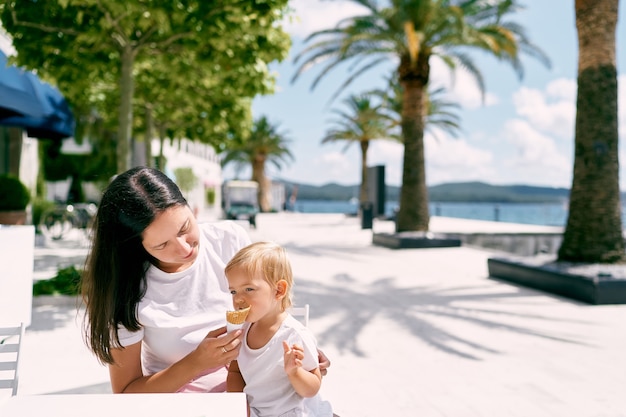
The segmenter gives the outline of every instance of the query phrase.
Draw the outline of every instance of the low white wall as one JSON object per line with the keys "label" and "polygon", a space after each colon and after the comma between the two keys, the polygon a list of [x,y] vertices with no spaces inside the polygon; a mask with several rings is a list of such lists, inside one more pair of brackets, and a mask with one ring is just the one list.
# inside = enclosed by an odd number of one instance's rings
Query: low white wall
{"label": "low white wall", "polygon": [[0,264],[2,268],[0,275],[0,323],[15,323],[24,322],[27,326],[31,324],[34,260],[35,228],[31,225],[17,226],[0,225]]}

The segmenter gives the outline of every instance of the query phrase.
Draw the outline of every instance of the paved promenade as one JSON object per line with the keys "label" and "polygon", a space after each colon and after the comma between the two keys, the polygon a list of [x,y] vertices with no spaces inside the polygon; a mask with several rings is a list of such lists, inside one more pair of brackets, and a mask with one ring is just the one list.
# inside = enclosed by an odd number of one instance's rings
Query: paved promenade
{"label": "paved promenade", "polygon": [[[372,245],[372,230],[361,230],[359,219],[335,214],[321,215],[283,213],[258,216],[258,229],[249,229],[252,240],[273,240],[287,247],[296,275],[295,302],[311,304],[311,327],[321,347],[333,362],[321,391],[341,417],[393,416],[450,417],[522,416],[527,417],[609,417],[626,416],[626,305],[592,306],[488,278],[487,259],[495,253],[472,247],[393,250]],[[33,322],[26,332],[20,393],[25,394],[110,392],[107,372],[84,347],[80,331],[80,319],[71,300],[36,297],[33,306]],[[56,247],[38,247],[35,252],[36,280],[54,275],[56,264],[83,259],[86,247],[77,240],[57,243]],[[433,217],[431,227],[434,232],[464,232],[529,231],[537,227]],[[393,231],[392,223],[374,221],[374,231]]]}

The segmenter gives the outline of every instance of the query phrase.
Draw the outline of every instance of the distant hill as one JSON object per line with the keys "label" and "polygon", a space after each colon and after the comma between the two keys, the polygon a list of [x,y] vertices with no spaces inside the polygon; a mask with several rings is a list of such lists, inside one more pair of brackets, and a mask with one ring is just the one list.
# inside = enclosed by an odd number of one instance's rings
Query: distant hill
{"label": "distant hill", "polygon": [[511,203],[543,203],[565,202],[569,197],[569,189],[563,188],[539,187],[524,185],[492,185],[480,182],[467,182],[463,183],[450,183],[429,187],[429,201],[454,202],[488,202]]}
{"label": "distant hill", "polygon": [[[429,197],[429,202],[485,202],[508,203],[551,203],[568,201],[569,189],[563,188],[539,187],[524,185],[492,185],[481,182],[462,182],[460,183],[449,183],[428,187]],[[359,185],[348,186],[332,183],[319,186],[284,181],[277,181],[285,184],[287,196],[290,196],[294,185],[298,187],[297,199],[304,200],[334,200],[345,201],[358,196]],[[400,189],[396,186],[386,186],[386,201],[398,201]]]}

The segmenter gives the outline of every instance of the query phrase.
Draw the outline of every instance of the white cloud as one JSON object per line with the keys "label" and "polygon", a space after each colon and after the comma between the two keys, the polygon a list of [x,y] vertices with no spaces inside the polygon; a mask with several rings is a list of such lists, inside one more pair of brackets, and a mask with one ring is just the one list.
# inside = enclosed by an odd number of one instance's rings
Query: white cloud
{"label": "white cloud", "polygon": [[[427,134],[425,141],[427,184],[435,184],[444,182],[457,181],[486,180],[485,177],[496,178],[496,173],[492,167],[493,156],[490,152],[474,147],[464,139],[456,139],[440,133],[437,140]],[[376,140],[371,142],[368,154],[368,166],[385,165],[385,184],[399,186],[402,182],[402,172],[404,152],[403,144],[397,142],[384,140]],[[360,151],[355,147],[346,153],[333,152],[325,153],[321,159],[316,162],[321,167],[320,175],[331,178],[345,178],[342,182],[357,183],[360,179]]]}
{"label": "white cloud", "polygon": [[292,36],[304,38],[314,32],[319,30],[332,28],[342,19],[363,13],[366,9],[352,2],[346,2],[311,0],[291,0],[290,5],[295,11],[293,17],[284,22],[283,28]]}
{"label": "white cloud", "polygon": [[333,151],[329,152],[325,152],[313,161],[316,172],[316,178],[315,183],[321,184],[330,182],[349,183],[354,183],[356,178],[359,178],[359,159],[351,154],[355,152],[346,152]]}
{"label": "white cloud", "polygon": [[570,102],[575,103],[576,99],[577,91],[577,85],[576,80],[563,78],[559,78],[550,82],[546,88],[547,95],[556,99],[561,99]]}
{"label": "white cloud", "polygon": [[474,78],[466,71],[458,69],[453,72],[439,58],[435,57],[431,61],[431,79],[430,84],[435,87],[443,85],[449,93],[451,100],[459,104],[466,109],[474,109],[492,106],[498,104],[499,100],[497,96],[489,92],[485,92],[484,101],[479,87]]}
{"label": "white cloud", "polygon": [[571,141],[574,136],[574,129],[576,109],[575,103],[576,89],[576,83],[570,80],[559,79],[552,82],[547,86],[545,91],[523,87],[513,94],[513,102],[515,106],[517,114],[527,120],[534,128],[551,135]]}
{"label": "white cloud", "polygon": [[507,173],[506,177],[515,178],[517,182],[558,186],[569,186],[573,164],[572,157],[566,155],[556,147],[554,139],[536,130],[528,121],[519,119],[507,120],[504,125],[503,136],[506,141],[511,144],[513,151],[512,156],[505,157],[502,161],[503,168]]}
{"label": "white cloud", "polygon": [[466,139],[460,138],[456,139],[445,135],[439,135],[437,139],[427,134],[425,142],[426,161],[427,173],[427,184],[434,184],[448,182],[469,181],[480,180],[484,181],[490,178],[494,177],[495,173],[492,167],[493,159],[492,153],[472,146]]}

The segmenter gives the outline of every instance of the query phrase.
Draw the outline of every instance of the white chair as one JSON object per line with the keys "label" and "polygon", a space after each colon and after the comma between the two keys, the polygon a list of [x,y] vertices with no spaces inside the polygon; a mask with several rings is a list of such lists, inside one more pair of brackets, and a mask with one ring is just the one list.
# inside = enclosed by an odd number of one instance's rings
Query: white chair
{"label": "white chair", "polygon": [[[12,396],[17,395],[19,378],[19,362],[21,350],[21,344],[24,336],[25,326],[23,322],[19,325],[11,327],[0,327],[0,389],[12,389]],[[5,375],[11,375],[10,377]]]}
{"label": "white chair", "polygon": [[291,307],[290,311],[289,311],[292,316],[299,320],[307,327],[308,327],[309,317],[309,304],[305,304],[304,306],[295,306]]}

